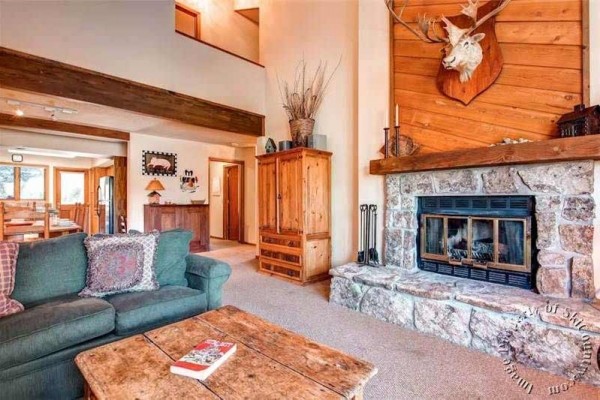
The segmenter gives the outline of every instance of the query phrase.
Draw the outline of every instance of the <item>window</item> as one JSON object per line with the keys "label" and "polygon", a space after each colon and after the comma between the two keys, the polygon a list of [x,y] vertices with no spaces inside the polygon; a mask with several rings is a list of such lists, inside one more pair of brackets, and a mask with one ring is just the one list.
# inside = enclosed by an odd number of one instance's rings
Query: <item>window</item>
{"label": "window", "polygon": [[200,24],[200,13],[190,8],[180,4],[176,4],[175,9],[175,30],[180,33],[200,40],[201,25]]}
{"label": "window", "polygon": [[60,205],[73,205],[77,203],[85,203],[86,173],[82,171],[60,171],[59,175],[60,183],[59,181],[60,193]]}
{"label": "window", "polygon": [[38,200],[43,201],[47,199],[47,167],[43,166],[32,166],[4,164],[0,166],[0,200]]}

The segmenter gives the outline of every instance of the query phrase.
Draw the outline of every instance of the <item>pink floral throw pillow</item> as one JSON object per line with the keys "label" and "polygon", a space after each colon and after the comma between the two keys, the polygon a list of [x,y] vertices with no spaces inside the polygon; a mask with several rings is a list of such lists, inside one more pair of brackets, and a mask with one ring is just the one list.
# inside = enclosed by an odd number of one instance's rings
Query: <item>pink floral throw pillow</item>
{"label": "pink floral throw pillow", "polygon": [[9,297],[13,292],[15,283],[16,267],[18,252],[19,248],[17,243],[11,242],[0,242],[0,318],[25,310],[24,309],[23,305],[17,301],[12,299]]}
{"label": "pink floral throw pillow", "polygon": [[159,237],[158,233],[140,234],[97,235],[86,238],[84,242],[88,253],[88,268],[85,288],[78,294],[82,297],[101,297],[118,293],[156,290],[159,286],[155,276],[154,267],[154,261]]}

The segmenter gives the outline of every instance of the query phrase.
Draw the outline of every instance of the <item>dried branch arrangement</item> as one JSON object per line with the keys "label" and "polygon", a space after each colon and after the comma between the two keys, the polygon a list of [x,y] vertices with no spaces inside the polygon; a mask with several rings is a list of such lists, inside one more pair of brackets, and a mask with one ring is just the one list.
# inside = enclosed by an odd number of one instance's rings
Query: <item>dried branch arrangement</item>
{"label": "dried branch arrangement", "polygon": [[341,57],[337,65],[328,77],[326,78],[328,66],[326,62],[321,61],[312,76],[308,76],[307,69],[307,64],[304,60],[300,61],[296,69],[293,84],[286,82],[281,82],[278,77],[278,84],[283,105],[290,121],[301,119],[314,119],[315,116],[322,102],[324,94],[333,76],[337,70],[341,62]]}

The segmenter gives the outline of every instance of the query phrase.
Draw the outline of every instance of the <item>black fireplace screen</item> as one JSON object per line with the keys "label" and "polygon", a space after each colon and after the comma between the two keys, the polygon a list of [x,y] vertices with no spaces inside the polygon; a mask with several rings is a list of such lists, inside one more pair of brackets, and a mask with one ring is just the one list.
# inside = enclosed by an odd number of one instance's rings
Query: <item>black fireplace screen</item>
{"label": "black fireplace screen", "polygon": [[[419,200],[419,217],[420,229],[419,264],[421,268],[449,274],[496,281],[510,285],[509,277],[519,282],[514,286],[530,287],[532,279],[532,233],[533,197],[513,196],[491,197],[424,197]],[[511,271],[517,275],[501,275],[501,271]]]}

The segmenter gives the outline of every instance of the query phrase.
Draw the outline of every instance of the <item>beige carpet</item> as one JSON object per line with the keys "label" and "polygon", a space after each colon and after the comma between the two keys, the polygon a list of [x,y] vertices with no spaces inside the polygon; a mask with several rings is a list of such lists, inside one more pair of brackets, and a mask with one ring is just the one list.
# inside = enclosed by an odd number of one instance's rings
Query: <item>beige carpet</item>
{"label": "beige carpet", "polygon": [[368,316],[328,303],[328,281],[303,287],[257,273],[254,246],[239,246],[201,254],[224,260],[232,265],[233,273],[224,290],[224,303],[234,305],[310,338],[371,362],[380,370],[365,388],[365,399],[531,399],[545,398],[562,399],[600,399],[600,389],[578,384],[561,394],[549,396],[547,387],[565,382],[564,378],[519,366],[518,371],[534,385],[532,395],[525,394],[508,375],[504,370],[500,359],[467,349],[436,338],[380,321]]}

